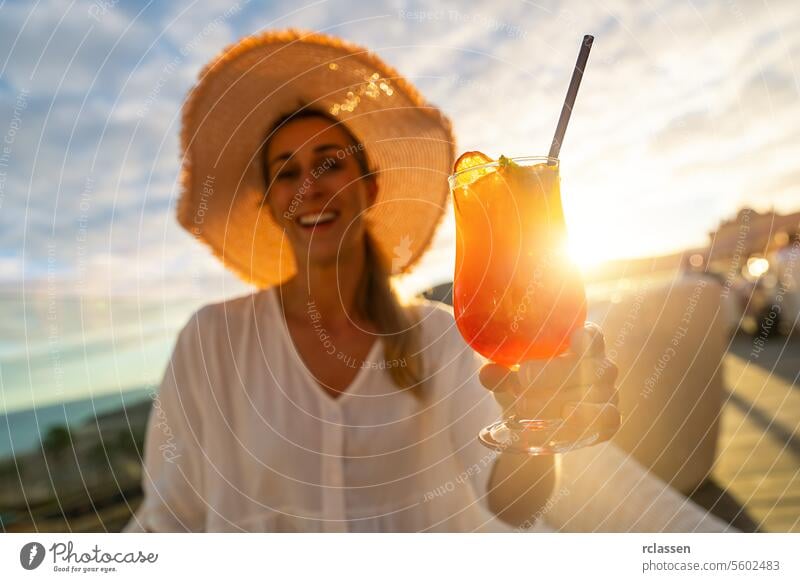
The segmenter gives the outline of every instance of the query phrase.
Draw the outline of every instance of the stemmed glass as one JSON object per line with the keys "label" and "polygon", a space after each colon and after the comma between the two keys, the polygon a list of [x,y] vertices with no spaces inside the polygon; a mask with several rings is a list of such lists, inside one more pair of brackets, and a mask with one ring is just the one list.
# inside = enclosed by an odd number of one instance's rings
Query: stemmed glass
{"label": "stemmed glass", "polygon": [[[512,368],[526,360],[555,358],[568,349],[571,334],[584,326],[586,314],[585,290],[579,272],[566,253],[566,228],[560,194],[559,160],[547,157],[523,157],[496,161],[472,166],[449,177],[456,215],[456,262],[453,291],[453,302],[458,329],[470,347],[494,362]],[[561,420],[555,403],[543,401],[541,410],[548,418],[533,417],[522,403],[530,404],[530,399],[519,398],[509,417],[483,429],[479,435],[481,442],[494,449],[539,454],[558,453],[590,445],[597,440],[598,434],[577,434]]]}

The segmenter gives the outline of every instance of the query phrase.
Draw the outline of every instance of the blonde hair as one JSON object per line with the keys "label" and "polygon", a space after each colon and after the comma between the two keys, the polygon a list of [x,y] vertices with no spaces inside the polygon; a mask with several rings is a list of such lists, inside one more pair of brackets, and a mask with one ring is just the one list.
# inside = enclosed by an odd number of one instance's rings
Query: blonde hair
{"label": "blonde hair", "polygon": [[391,276],[378,254],[374,241],[367,230],[365,237],[365,265],[364,274],[357,295],[359,303],[358,308],[376,327],[384,342],[384,358],[393,381],[398,388],[410,390],[417,397],[421,396],[424,372],[422,356],[420,348],[418,320],[412,306],[403,303],[391,283]]}
{"label": "blonde hair", "polygon": [[[359,313],[374,324],[383,342],[386,368],[396,386],[401,389],[408,389],[416,397],[420,397],[422,392],[424,372],[416,313],[412,306],[402,301],[392,284],[391,274],[385,265],[370,234],[365,231],[365,262],[364,273],[357,292],[357,308]],[[262,205],[266,200],[270,183],[266,156],[268,144],[277,130],[293,120],[315,117],[324,119],[341,128],[348,136],[355,147],[353,154],[364,179],[375,180],[375,174],[370,165],[363,144],[359,142],[343,122],[324,111],[303,106],[293,112],[279,117],[267,133],[262,150],[262,165],[266,187]]]}

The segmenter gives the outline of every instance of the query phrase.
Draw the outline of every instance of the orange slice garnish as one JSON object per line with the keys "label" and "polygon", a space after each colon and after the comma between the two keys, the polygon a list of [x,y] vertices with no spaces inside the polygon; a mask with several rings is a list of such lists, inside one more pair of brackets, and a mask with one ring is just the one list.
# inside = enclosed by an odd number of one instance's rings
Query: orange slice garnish
{"label": "orange slice garnish", "polygon": [[[457,160],[454,167],[454,172],[458,174],[455,179],[457,187],[465,186],[485,175],[495,171],[494,167],[483,168],[479,167],[494,161],[481,152],[475,151],[469,151],[461,155]],[[473,171],[468,171],[472,168],[476,169]]]}
{"label": "orange slice garnish", "polygon": [[455,163],[454,172],[459,172],[467,169],[473,167],[489,163],[493,161],[493,160],[483,153],[478,151],[469,151],[462,154]]}

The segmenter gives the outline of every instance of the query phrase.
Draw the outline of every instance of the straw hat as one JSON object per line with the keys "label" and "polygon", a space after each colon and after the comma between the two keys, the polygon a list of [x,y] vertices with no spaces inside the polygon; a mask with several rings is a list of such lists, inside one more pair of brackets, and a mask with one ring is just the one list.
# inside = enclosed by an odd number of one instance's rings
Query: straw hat
{"label": "straw hat", "polygon": [[378,198],[365,216],[367,227],[378,247],[378,253],[393,274],[408,272],[426,250],[443,215],[448,194],[447,177],[452,168],[455,146],[449,120],[437,109],[426,102],[408,81],[366,49],[323,34],[284,30],[244,38],[221,53],[206,66],[184,104],[181,139],[183,152],[182,191],[178,206],[178,219],[181,225],[211,248],[224,264],[243,279],[262,288],[278,284],[293,276],[297,268],[290,245],[266,208],[258,206],[266,189],[259,156],[267,131],[278,118],[304,105],[326,111],[340,120],[363,145],[378,182]]}

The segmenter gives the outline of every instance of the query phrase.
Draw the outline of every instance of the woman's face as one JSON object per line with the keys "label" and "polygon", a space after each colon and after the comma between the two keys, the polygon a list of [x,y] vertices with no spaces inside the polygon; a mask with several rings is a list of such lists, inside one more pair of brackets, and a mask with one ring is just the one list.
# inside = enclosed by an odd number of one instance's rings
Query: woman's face
{"label": "woman's face", "polygon": [[358,245],[363,244],[364,230],[364,211],[374,202],[377,191],[375,179],[363,177],[357,160],[353,153],[356,147],[345,130],[323,118],[312,117],[291,121],[275,132],[268,145],[265,153],[268,194],[266,199],[273,218],[285,230],[300,265],[334,265],[339,254],[347,254]]}

